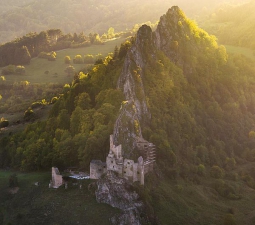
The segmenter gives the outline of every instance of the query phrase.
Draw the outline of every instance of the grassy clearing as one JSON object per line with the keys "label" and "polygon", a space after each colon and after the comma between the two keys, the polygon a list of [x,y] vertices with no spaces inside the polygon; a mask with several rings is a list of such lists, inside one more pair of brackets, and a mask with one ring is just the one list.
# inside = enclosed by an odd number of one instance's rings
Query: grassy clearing
{"label": "grassy clearing", "polygon": [[230,45],[225,45],[227,52],[227,53],[238,54],[242,54],[247,57],[253,60],[255,60],[255,56],[254,51],[248,48],[243,47],[239,47]]}
{"label": "grassy clearing", "polygon": [[[93,193],[87,188],[91,181],[87,180],[83,181],[83,187],[81,190],[76,186],[71,186],[66,190],[62,187],[56,190],[48,188],[48,184],[51,177],[51,172],[31,173],[17,173],[19,184],[19,191],[15,194],[11,194],[8,185],[8,178],[14,172],[6,171],[0,171],[0,223],[5,225],[9,223],[23,225],[35,225],[39,224],[60,225],[87,224],[94,225],[98,224],[105,225],[110,224],[109,218],[119,211],[105,204],[98,204]],[[213,186],[216,179],[201,177],[201,184],[197,185],[191,182],[180,179],[174,181],[156,177],[153,175],[146,178],[146,182],[144,187],[139,186],[138,189],[143,198],[150,202],[152,209],[151,213],[156,214],[159,222],[163,225],[190,224],[210,225],[208,224],[222,225],[225,217],[230,211],[232,212],[237,224],[253,225],[255,221],[255,213],[254,209],[255,191],[247,186],[240,179],[235,182],[229,181],[233,185],[237,185],[242,196],[240,200],[231,200],[220,196]],[[33,184],[38,181],[42,184],[38,187]],[[249,167],[254,168],[254,163],[250,163]]]}
{"label": "grassy clearing", "polygon": [[[45,59],[37,58],[32,58],[30,65],[25,66],[26,68],[26,75],[11,75],[5,76],[7,83],[17,82],[26,80],[32,83],[58,83],[63,84],[68,83],[72,81],[73,77],[68,77],[64,71],[67,66],[64,62],[64,57],[68,55],[73,59],[75,55],[79,54],[83,56],[89,54],[96,55],[100,53],[105,57],[109,52],[113,52],[115,46],[119,46],[126,39],[124,38],[118,39],[106,42],[104,45],[94,45],[87,47],[61,50],[56,52],[57,53],[57,57],[56,61],[49,61]],[[72,64],[77,72],[87,66],[84,64]],[[45,75],[45,71],[49,71],[49,73]]]}
{"label": "grassy clearing", "polygon": [[[15,194],[11,194],[8,185],[8,179],[12,172],[4,171],[0,171],[0,224],[7,225],[5,224],[34,225],[43,225],[47,224],[52,225],[63,225],[84,224],[97,225],[99,224],[106,225],[110,224],[109,218],[119,211],[105,204],[99,204],[96,202],[94,194],[89,191],[87,187],[91,181],[88,180],[84,181],[82,190],[75,186],[71,186],[66,190],[62,187],[56,190],[48,188],[48,184],[51,177],[51,172],[39,173],[17,173],[19,184],[19,191]],[[41,186],[35,186],[34,182],[41,182]]]}

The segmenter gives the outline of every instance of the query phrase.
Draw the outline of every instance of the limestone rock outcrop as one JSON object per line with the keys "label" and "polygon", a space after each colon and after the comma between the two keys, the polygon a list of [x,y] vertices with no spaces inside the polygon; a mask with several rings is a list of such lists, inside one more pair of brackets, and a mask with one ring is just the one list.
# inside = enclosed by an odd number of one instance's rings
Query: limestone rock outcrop
{"label": "limestone rock outcrop", "polygon": [[125,59],[123,68],[119,78],[117,86],[122,90],[127,101],[125,105],[122,106],[121,112],[115,124],[114,133],[114,143],[117,145],[121,143],[123,147],[123,155],[126,157],[135,159],[138,156],[133,152],[136,147],[135,141],[137,137],[142,137],[141,126],[150,120],[151,116],[146,99],[143,81],[144,72],[147,61],[148,55],[155,55],[155,47],[152,40],[153,38],[153,33],[150,27],[144,24],[138,31],[135,43],[128,52]]}
{"label": "limestone rock outcrop", "polygon": [[139,199],[138,194],[134,191],[132,187],[125,179],[118,177],[113,173],[109,173],[103,178],[98,180],[97,183],[96,198],[99,203],[105,203],[110,205],[121,210],[121,214],[114,216],[111,220],[112,224],[121,225],[141,225],[141,219],[140,215],[143,209],[143,203]]}

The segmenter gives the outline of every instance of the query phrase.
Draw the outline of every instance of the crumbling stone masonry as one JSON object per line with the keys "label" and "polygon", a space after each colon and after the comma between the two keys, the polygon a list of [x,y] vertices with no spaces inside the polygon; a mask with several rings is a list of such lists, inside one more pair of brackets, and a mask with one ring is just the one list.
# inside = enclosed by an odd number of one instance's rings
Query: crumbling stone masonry
{"label": "crumbling stone masonry", "polygon": [[60,176],[60,173],[58,169],[59,168],[53,167],[52,168],[52,180],[50,182],[49,187],[52,188],[59,188],[63,183],[63,179],[61,174]]}
{"label": "crumbling stone masonry", "polygon": [[90,179],[99,179],[102,175],[107,173],[108,171],[112,171],[116,172],[119,176],[124,178],[132,182],[139,181],[141,185],[144,185],[144,177],[148,172],[153,170],[153,166],[155,161],[155,146],[147,141],[141,138],[137,139],[137,147],[141,155],[136,163],[134,160],[128,159],[124,159],[122,155],[122,145],[115,146],[113,142],[113,134],[110,137],[110,150],[108,155],[106,158],[106,163],[99,160],[92,160],[90,164]]}
{"label": "crumbling stone masonry", "polygon": [[107,171],[106,164],[107,163],[105,163],[100,160],[92,160],[90,164],[90,179],[99,179],[104,173],[105,175]]}

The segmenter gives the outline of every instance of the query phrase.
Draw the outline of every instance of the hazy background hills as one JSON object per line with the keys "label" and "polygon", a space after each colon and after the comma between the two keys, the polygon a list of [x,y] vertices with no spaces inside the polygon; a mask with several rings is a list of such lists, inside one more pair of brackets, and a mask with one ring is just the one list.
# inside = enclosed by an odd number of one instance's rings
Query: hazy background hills
{"label": "hazy background hills", "polygon": [[250,2],[242,5],[236,6],[228,4],[222,6],[217,9],[212,13],[207,15],[202,22],[200,19],[202,27],[212,34],[216,35],[219,40],[222,44],[226,44],[245,47],[255,49],[255,20],[254,16],[255,2],[251,0]]}
{"label": "hazy background hills", "polygon": [[116,31],[123,31],[132,28],[135,24],[143,23],[148,21],[155,22],[173,5],[177,5],[182,8],[187,15],[192,18],[198,18],[200,15],[209,13],[222,3],[234,4],[246,2],[245,0],[231,0],[233,1],[221,0],[204,1],[200,0],[196,1],[186,0],[159,0],[155,1],[149,0],[133,0],[131,1],[117,0],[57,0],[53,1],[49,0],[24,0],[22,1],[16,0],[1,2],[0,9],[0,43],[6,42],[30,32],[38,32],[53,28],[58,28],[66,32],[82,32],[87,33],[94,32],[102,34],[107,31],[109,27],[114,27]]}

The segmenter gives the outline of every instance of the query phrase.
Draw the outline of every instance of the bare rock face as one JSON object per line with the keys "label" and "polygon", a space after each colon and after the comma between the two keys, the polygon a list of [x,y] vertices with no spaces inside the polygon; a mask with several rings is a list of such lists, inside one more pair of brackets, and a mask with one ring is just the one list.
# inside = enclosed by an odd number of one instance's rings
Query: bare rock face
{"label": "bare rock face", "polygon": [[182,51],[183,43],[188,41],[182,38],[190,38],[188,25],[187,25],[185,16],[179,8],[178,6],[173,6],[175,7],[170,8],[166,14],[162,16],[155,32],[155,37],[154,41],[157,49],[163,51],[168,58],[176,64],[182,67],[186,66],[184,55]]}
{"label": "bare rock face", "polygon": [[[157,53],[162,52],[174,63],[183,69],[185,75],[188,76],[193,73],[192,69],[197,61],[189,56],[193,54],[202,54],[206,49],[202,44],[207,42],[207,38],[208,34],[199,32],[194,33],[193,25],[176,5],[175,7],[170,8],[166,14],[162,16],[155,32],[153,32],[149,26],[144,25],[138,30],[135,42],[127,53],[124,63],[122,71],[119,78],[117,86],[122,90],[130,107],[123,109],[122,110],[115,124],[114,133],[114,141],[115,145],[122,144],[124,158],[125,157],[136,160],[136,137],[142,137],[141,127],[143,127],[150,122],[151,115],[146,97],[146,91],[144,88],[144,82],[146,78],[146,74],[150,67],[151,63],[157,61]],[[196,43],[201,42],[199,45]]]}
{"label": "bare rock face", "polygon": [[123,152],[123,156],[132,159],[136,159],[137,155],[135,153],[135,141],[137,137],[142,137],[141,125],[149,121],[151,116],[147,103],[146,98],[143,81],[144,71],[149,56],[154,57],[155,55],[154,51],[155,47],[153,43],[153,34],[151,29],[148,25],[143,25],[138,31],[136,40],[134,44],[128,52],[124,62],[123,68],[117,84],[118,88],[122,89],[123,92],[127,101],[127,104],[122,106],[121,112],[115,124],[114,133],[114,141],[115,145],[122,144]]}
{"label": "bare rock face", "polygon": [[137,161],[137,157],[139,157],[136,152],[136,137],[140,137],[142,136],[141,132],[140,121],[138,116],[136,107],[133,101],[127,101],[123,103],[122,104],[119,116],[117,119],[115,123],[114,130],[114,141],[115,145],[120,145],[121,143],[123,152],[122,153],[124,158],[132,159]]}
{"label": "bare rock face", "polygon": [[154,33],[149,26],[144,25],[138,30],[135,42],[127,53],[121,73],[117,85],[123,92],[128,104],[133,106],[125,110],[125,112],[121,111],[120,115],[115,124],[114,135],[114,141],[115,145],[122,144],[123,152],[124,156],[135,160],[136,155],[135,152],[136,145],[135,141],[137,137],[142,137],[141,127],[142,127],[150,122],[151,115],[146,97],[146,91],[144,88],[144,81],[146,78],[146,73],[152,62],[157,60],[157,52],[161,51],[175,63],[181,67],[188,73],[192,72],[188,63],[184,61],[189,52],[184,52],[183,49],[187,49],[186,46],[188,43],[192,52],[193,40],[187,42],[186,38],[192,38],[192,32],[185,16],[177,6],[173,6],[167,13],[161,17],[157,28]]}
{"label": "bare rock face", "polygon": [[106,203],[112,206],[120,209],[122,213],[111,218],[111,223],[118,225],[140,225],[140,214],[143,208],[143,203],[138,200],[139,196],[136,192],[132,190],[132,186],[124,179],[118,177],[112,173],[111,173],[97,182],[96,198],[99,203]]}

